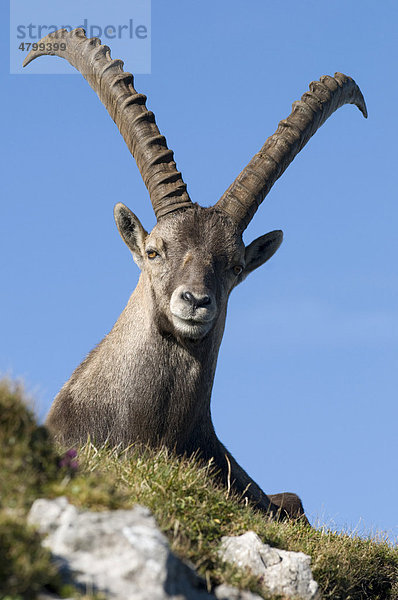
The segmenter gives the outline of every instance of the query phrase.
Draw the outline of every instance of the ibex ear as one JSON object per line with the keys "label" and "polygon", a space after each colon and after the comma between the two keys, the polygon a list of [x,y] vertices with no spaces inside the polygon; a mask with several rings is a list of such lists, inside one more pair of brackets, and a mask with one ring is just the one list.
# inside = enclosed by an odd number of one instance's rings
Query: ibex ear
{"label": "ibex ear", "polygon": [[145,230],[136,216],[132,213],[128,207],[121,203],[117,203],[114,208],[114,217],[119,232],[123,240],[132,252],[134,260],[141,269],[141,267],[144,255],[144,243],[145,239],[148,234]]}
{"label": "ibex ear", "polygon": [[242,281],[247,275],[270,259],[280,246],[283,240],[283,231],[277,230],[268,233],[258,238],[245,248],[245,267],[240,279]]}

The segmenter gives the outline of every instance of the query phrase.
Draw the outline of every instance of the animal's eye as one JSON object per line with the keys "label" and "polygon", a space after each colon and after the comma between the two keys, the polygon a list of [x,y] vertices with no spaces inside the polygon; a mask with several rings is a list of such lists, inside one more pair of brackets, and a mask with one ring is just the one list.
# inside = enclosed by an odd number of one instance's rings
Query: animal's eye
{"label": "animal's eye", "polygon": [[147,253],[148,258],[151,260],[155,259],[159,254],[154,250],[148,250]]}
{"label": "animal's eye", "polygon": [[240,275],[242,273],[243,269],[244,268],[240,265],[236,265],[233,267],[233,271],[236,276]]}

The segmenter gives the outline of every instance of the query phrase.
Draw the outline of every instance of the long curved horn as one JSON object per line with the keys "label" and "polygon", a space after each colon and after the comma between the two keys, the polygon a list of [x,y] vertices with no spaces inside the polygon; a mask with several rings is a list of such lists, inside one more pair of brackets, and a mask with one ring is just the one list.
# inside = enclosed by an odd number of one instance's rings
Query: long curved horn
{"label": "long curved horn", "polygon": [[277,180],[308,141],[335,110],[347,103],[356,104],[366,119],[367,115],[366,105],[362,93],[353,79],[340,73],[336,73],[334,77],[328,76],[321,77],[320,81],[312,82],[309,87],[310,91],[305,93],[300,100],[293,103],[291,114],[285,119],[281,121],[275,133],[269,137],[261,149],[252,159],[222,196],[215,206],[229,215],[237,222],[239,228],[242,232],[248,225],[263,200]]}
{"label": "long curved horn", "polygon": [[69,32],[66,28],[50,34],[42,39],[38,44],[39,49],[30,52],[24,60],[24,67],[37,57],[44,55],[56,55],[64,58],[83,75],[97,94],[118,127],[130,151],[134,157],[149,193],[157,219],[180,208],[192,206],[186,187],[173,159],[173,153],[167,146],[165,137],[161,135],[155,121],[154,114],[145,107],[146,96],[137,93],[133,86],[134,80],[133,75],[123,71],[123,61],[111,59],[109,46],[102,45],[98,38],[87,39],[84,29],[80,28]]}

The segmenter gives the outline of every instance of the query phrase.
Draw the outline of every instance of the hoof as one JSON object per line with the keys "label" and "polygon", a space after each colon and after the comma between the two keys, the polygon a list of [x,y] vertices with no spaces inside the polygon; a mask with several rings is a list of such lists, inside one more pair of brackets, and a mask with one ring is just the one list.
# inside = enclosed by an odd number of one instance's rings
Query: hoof
{"label": "hoof", "polygon": [[281,493],[272,495],[268,495],[270,501],[280,509],[282,520],[285,515],[290,519],[299,521],[308,525],[310,524],[305,514],[304,510],[303,505],[300,499],[296,494],[288,492]]}

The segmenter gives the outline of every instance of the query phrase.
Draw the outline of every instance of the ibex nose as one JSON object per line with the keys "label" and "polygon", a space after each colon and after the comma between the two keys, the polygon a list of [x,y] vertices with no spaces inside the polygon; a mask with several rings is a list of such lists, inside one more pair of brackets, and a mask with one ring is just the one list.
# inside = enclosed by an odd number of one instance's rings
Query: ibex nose
{"label": "ibex nose", "polygon": [[194,308],[202,307],[203,306],[209,305],[211,304],[211,300],[210,296],[206,295],[200,297],[194,296],[191,292],[187,291],[186,291],[181,294],[182,299],[186,301],[191,304]]}

